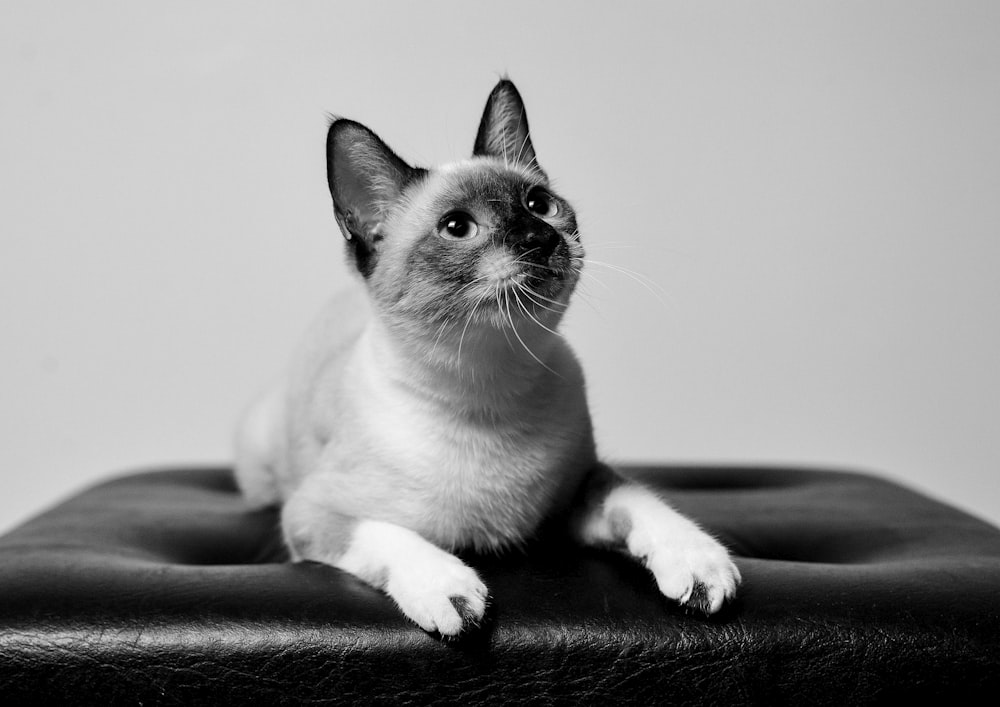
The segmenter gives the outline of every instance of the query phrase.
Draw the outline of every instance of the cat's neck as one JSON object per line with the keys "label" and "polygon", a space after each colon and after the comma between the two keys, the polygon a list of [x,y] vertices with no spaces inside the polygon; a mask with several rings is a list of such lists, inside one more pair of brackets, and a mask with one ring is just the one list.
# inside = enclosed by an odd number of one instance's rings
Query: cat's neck
{"label": "cat's neck", "polygon": [[546,386],[565,383],[563,365],[565,342],[554,330],[556,322],[545,328],[529,320],[517,319],[503,327],[478,323],[466,325],[446,324],[431,326],[374,318],[370,322],[366,334],[371,355],[381,374],[416,395],[454,406],[486,413],[500,414],[544,393]]}

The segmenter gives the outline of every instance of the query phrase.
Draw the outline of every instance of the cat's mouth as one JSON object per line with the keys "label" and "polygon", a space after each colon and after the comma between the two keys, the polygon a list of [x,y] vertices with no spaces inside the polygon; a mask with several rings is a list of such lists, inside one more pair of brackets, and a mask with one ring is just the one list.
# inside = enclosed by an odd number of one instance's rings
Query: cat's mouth
{"label": "cat's mouth", "polygon": [[491,296],[479,298],[479,310],[496,313],[498,307],[501,314],[517,316],[524,315],[533,319],[549,319],[551,314],[561,314],[568,304],[569,297],[579,277],[579,258],[572,258],[562,254],[555,254],[541,262],[519,258],[509,253],[498,252],[482,260],[479,276],[484,286],[483,291]]}

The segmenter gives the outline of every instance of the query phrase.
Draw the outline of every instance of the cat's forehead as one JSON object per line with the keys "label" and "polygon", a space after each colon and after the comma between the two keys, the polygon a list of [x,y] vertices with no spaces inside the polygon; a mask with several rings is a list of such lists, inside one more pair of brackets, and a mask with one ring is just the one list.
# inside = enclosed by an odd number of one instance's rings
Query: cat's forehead
{"label": "cat's forehead", "polygon": [[536,172],[517,164],[506,164],[501,160],[490,158],[474,158],[445,165],[432,171],[424,184],[419,198],[423,206],[430,209],[447,208],[456,204],[493,203],[518,199],[529,186],[545,184],[545,179]]}

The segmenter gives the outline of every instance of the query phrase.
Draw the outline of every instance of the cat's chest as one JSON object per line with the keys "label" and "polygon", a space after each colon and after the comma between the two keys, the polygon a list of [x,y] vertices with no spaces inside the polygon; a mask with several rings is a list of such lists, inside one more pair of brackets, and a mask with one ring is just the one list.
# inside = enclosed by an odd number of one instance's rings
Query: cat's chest
{"label": "cat's chest", "polygon": [[538,525],[575,470],[587,468],[584,422],[572,420],[573,415],[555,416],[535,407],[489,420],[443,406],[402,398],[382,401],[376,419],[368,419],[367,429],[378,433],[373,441],[379,451],[371,458],[393,482],[390,487],[405,491],[405,497],[388,494],[386,510],[397,515],[397,520],[444,546],[474,546],[484,549],[502,546],[523,539]]}
{"label": "cat's chest", "polygon": [[408,466],[448,470],[447,476],[457,484],[475,485],[483,474],[469,474],[467,469],[510,470],[504,477],[514,480],[532,476],[534,471],[565,455],[566,442],[586,412],[582,395],[575,395],[573,389],[542,384],[528,388],[518,396],[497,394],[506,386],[501,382],[483,389],[457,392],[447,384],[425,379],[419,387],[387,375],[372,363],[370,356],[348,368],[347,376],[353,378],[345,405],[358,421],[358,433],[380,448],[380,456]]}
{"label": "cat's chest", "polygon": [[489,430],[476,425],[461,425],[444,434],[428,434],[424,440],[435,439],[420,454],[396,457],[402,475],[417,484],[422,501],[420,512],[412,518],[412,523],[422,534],[445,546],[474,546],[480,549],[495,549],[521,540],[530,534],[546,514],[566,479],[567,462],[571,451],[558,443],[557,439],[542,432],[527,434],[520,430]]}
{"label": "cat's chest", "polygon": [[[330,393],[315,396],[315,437],[320,448],[314,470],[328,475],[337,507],[345,513],[389,521],[408,527],[444,547],[473,546],[486,549],[516,542],[529,535],[560,497],[572,494],[572,486],[593,463],[594,449],[582,378],[573,358],[566,355],[559,374],[548,379],[526,376],[473,393],[454,395],[448,382],[425,377],[419,384],[380,361],[378,347],[369,346],[363,337]],[[522,395],[512,394],[511,387],[521,384]]]}
{"label": "cat's chest", "polygon": [[408,470],[413,477],[423,479],[444,499],[459,501],[468,496],[508,494],[539,489],[570,452],[567,443],[573,434],[562,421],[555,419],[543,423],[538,419],[544,416],[536,409],[508,410],[504,416],[493,419],[481,418],[441,405],[408,404],[398,402],[382,409],[377,427],[381,458],[396,468]]}

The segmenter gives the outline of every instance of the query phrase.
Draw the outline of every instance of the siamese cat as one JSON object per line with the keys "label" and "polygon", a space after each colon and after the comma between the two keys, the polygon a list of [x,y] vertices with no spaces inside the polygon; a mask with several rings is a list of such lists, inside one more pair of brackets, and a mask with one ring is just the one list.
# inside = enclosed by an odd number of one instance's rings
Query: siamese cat
{"label": "siamese cat", "polygon": [[362,279],[361,295],[334,302],[309,333],[283,381],[248,409],[237,434],[237,481],[250,506],[281,505],[282,536],[294,561],[311,560],[340,568],[388,594],[407,617],[427,631],[453,637],[483,619],[489,592],[474,570],[451,553],[461,547],[491,552],[526,540],[546,518],[564,518],[575,537],[587,545],[619,548],[647,566],[664,596],[711,615],[733,596],[741,577],[726,548],[650,490],[620,477],[597,458],[580,363],[556,330],[580,275],[584,254],[572,206],[554,190],[536,157],[521,96],[506,78],[489,95],[470,159],[429,170],[408,165],[366,126],[343,118],[332,121],[327,138],[328,183],[349,259]]}

